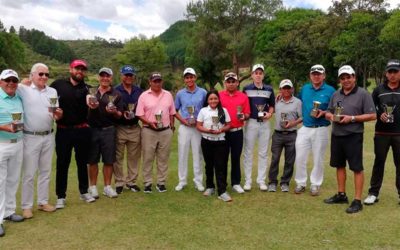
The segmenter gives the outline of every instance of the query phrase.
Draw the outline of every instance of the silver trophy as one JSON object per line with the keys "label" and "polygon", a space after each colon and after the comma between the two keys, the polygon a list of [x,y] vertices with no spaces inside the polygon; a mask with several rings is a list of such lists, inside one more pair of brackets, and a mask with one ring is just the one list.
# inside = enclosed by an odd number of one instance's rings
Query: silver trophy
{"label": "silver trophy", "polygon": [[217,116],[212,116],[211,119],[212,117],[212,121],[211,130],[215,131],[219,130],[219,126],[220,118]]}
{"label": "silver trophy", "polygon": [[258,111],[257,120],[257,122],[263,122],[263,118],[265,114],[264,111],[264,107],[265,109],[266,104],[257,104],[255,105]]}
{"label": "silver trophy", "polygon": [[288,113],[281,113],[281,118],[280,125],[282,128],[286,128],[286,127],[289,122],[288,117]]}
{"label": "silver trophy", "polygon": [[15,112],[11,113],[11,114],[13,122],[12,127],[13,125],[13,130],[16,131],[22,131],[24,127],[24,125],[22,121],[22,112]]}
{"label": "silver trophy", "polygon": [[236,109],[237,109],[237,114],[236,112],[237,119],[241,120],[244,119],[243,108],[240,104]]}
{"label": "silver trophy", "polygon": [[99,103],[98,102],[96,95],[97,93],[97,88],[93,87],[89,88],[89,103],[92,105]]}
{"label": "silver trophy", "polygon": [[340,122],[342,118],[342,116],[341,115],[344,109],[342,105],[341,106],[341,101],[338,101],[334,110],[334,122]]}
{"label": "silver trophy", "polygon": [[135,114],[134,111],[135,107],[135,103],[128,103],[128,108],[127,106],[128,110],[126,112],[125,118],[129,120],[135,118]]}
{"label": "silver trophy", "polygon": [[57,102],[58,104],[58,100],[59,98],[57,97],[50,97],[48,98],[50,105],[48,109],[50,113],[54,113],[58,107]]}
{"label": "silver trophy", "polygon": [[394,123],[394,117],[393,112],[396,106],[392,106],[385,104],[384,105],[384,110],[387,115],[387,118],[386,123]]}
{"label": "silver trophy", "polygon": [[162,111],[160,110],[159,112],[155,114],[156,125],[157,129],[161,129],[163,128],[162,117]]}
{"label": "silver trophy", "polygon": [[195,110],[195,106],[191,105],[192,106],[188,106],[186,107],[189,114],[189,117],[187,119],[188,123],[190,126],[194,126],[196,123],[196,121],[194,115]]}
{"label": "silver trophy", "polygon": [[317,117],[319,110],[319,108],[321,104],[321,102],[317,101],[313,101],[313,108],[310,113],[311,116],[313,117]]}
{"label": "silver trophy", "polygon": [[116,96],[109,95],[108,97],[109,103],[108,101],[107,108],[110,109],[115,109],[116,107],[114,103]]}

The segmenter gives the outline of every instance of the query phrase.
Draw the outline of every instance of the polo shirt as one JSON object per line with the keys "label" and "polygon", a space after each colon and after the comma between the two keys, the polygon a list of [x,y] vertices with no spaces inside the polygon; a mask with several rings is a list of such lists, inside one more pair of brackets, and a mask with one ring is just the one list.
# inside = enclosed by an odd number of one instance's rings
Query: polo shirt
{"label": "polo shirt", "polygon": [[[139,97],[143,92],[143,90],[137,86],[136,85],[132,85],[132,89],[130,95],[128,91],[126,91],[122,84],[119,84],[115,89],[121,94],[122,100],[123,110],[126,111],[128,110],[128,104],[135,104],[134,112],[136,109]],[[139,118],[135,117],[132,119],[128,120],[123,116],[121,116],[121,118],[117,120],[117,124],[126,125],[137,125],[138,123],[138,119]]]}
{"label": "polo shirt", "polygon": [[319,109],[323,110],[327,110],[330,99],[335,90],[333,87],[324,82],[318,89],[315,89],[312,83],[308,83],[303,86],[298,96],[302,103],[303,125],[307,127],[318,126],[329,126],[330,122],[323,117],[317,118],[312,117],[310,114],[313,107],[313,101],[317,101],[321,103]]}
{"label": "polo shirt", "polygon": [[162,89],[160,94],[156,95],[151,89],[147,89],[149,90],[144,91],[142,95],[140,95],[137,106],[136,111],[136,116],[143,116],[147,121],[156,123],[155,114],[162,112],[162,119],[163,127],[167,127],[170,126],[170,116],[176,114],[175,106],[172,95],[169,91]]}
{"label": "polo shirt", "polygon": [[[203,127],[210,130],[213,124],[212,119],[213,116],[218,116],[218,109],[213,109],[209,106],[202,108],[199,113],[197,119],[198,122],[202,122],[203,123]],[[225,140],[225,133],[215,134],[201,132],[203,138],[208,139],[206,138],[211,138],[217,140]],[[231,119],[228,112],[224,107],[223,109],[225,116],[225,121],[226,123],[231,121]],[[217,127],[221,128],[225,125],[220,122],[219,122]]]}
{"label": "polo shirt", "polygon": [[[23,108],[22,103],[20,98],[17,94],[14,96],[9,96],[8,94],[4,92],[2,88],[0,88],[0,124],[3,125],[12,123],[12,118],[11,113],[16,112],[23,112]],[[0,140],[7,140],[21,138],[22,136],[22,131],[20,131],[16,133],[12,133],[4,131],[0,131]]]}
{"label": "polo shirt", "polygon": [[256,107],[256,105],[262,105],[266,104],[263,111],[268,111],[270,106],[271,107],[275,107],[275,98],[272,86],[265,84],[262,85],[262,88],[258,88],[254,83],[251,83],[243,88],[243,92],[248,96],[249,100],[250,108],[251,112],[250,114],[250,118],[255,119],[259,118],[258,117],[258,111]]}
{"label": "polo shirt", "polygon": [[286,112],[287,116],[287,120],[296,120],[301,117],[302,117],[302,102],[297,98],[293,96],[291,98],[287,103],[282,97],[275,105],[275,130],[282,131],[293,131],[297,130],[297,126],[288,129],[281,127],[281,114]]}
{"label": "polo shirt", "polygon": [[[342,89],[338,90],[333,94],[328,106],[329,112],[334,113],[334,109],[340,101],[343,108],[342,114],[345,115],[355,116],[358,115],[376,113],[375,108],[373,100],[371,95],[364,89],[360,87],[355,86],[351,92],[345,95]],[[364,133],[364,122],[357,122],[345,124],[341,124],[333,121],[332,134],[336,136],[344,136],[349,135],[355,133]]]}
{"label": "polo shirt", "polygon": [[188,105],[189,106],[194,106],[195,108],[194,113],[194,117],[197,118],[198,114],[203,107],[207,93],[208,92],[204,89],[197,86],[194,90],[195,91],[190,91],[186,88],[182,89],[178,91],[175,97],[175,107],[176,109],[184,119],[188,119],[190,115],[189,114],[187,110]]}
{"label": "polo shirt", "polygon": [[109,102],[109,96],[116,96],[113,102],[116,107],[118,111],[123,111],[123,104],[121,94],[112,87],[108,91],[101,95],[100,91],[97,91],[96,96],[99,102],[99,106],[95,109],[89,109],[88,116],[88,122],[90,127],[97,128],[102,128],[109,127],[115,125],[117,118],[115,118],[113,114],[111,114],[106,111],[106,107]]}
{"label": "polo shirt", "polygon": [[53,88],[46,86],[41,90],[33,83],[28,86],[21,84],[19,84],[17,91],[22,100],[24,111],[24,130],[34,132],[50,131],[52,129],[53,121],[53,115],[48,109],[50,106],[49,98],[57,97],[57,91]]}
{"label": "polo shirt", "polygon": [[242,121],[238,120],[237,115],[237,107],[240,106],[242,107],[242,113],[246,114],[250,114],[250,110],[249,99],[246,94],[243,93],[239,91],[235,91],[233,95],[230,95],[229,91],[224,90],[219,92],[220,100],[221,104],[228,112],[230,116],[231,120],[231,128],[239,128],[243,126],[244,125],[244,121]]}
{"label": "polo shirt", "polygon": [[[375,126],[375,130],[376,132],[392,134],[400,134],[400,88],[392,89],[388,87],[387,83],[384,83],[375,88],[372,94],[372,96],[375,106],[377,114],[377,120]],[[390,123],[382,122],[380,119],[381,114],[384,113],[384,104],[395,107],[393,113],[394,118],[394,122]]]}

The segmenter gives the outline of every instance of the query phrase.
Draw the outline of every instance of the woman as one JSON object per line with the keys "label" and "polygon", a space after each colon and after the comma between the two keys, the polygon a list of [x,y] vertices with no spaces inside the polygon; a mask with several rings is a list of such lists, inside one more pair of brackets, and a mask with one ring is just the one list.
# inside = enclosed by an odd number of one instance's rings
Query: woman
{"label": "woman", "polygon": [[212,90],[206,94],[206,101],[203,108],[200,111],[197,118],[197,129],[201,132],[202,136],[201,145],[205,162],[206,176],[206,189],[203,195],[206,196],[210,196],[215,193],[214,176],[214,170],[215,173],[218,191],[218,198],[226,202],[232,201],[232,199],[226,191],[227,181],[226,183],[228,154],[225,139],[225,132],[229,130],[230,126],[230,118],[226,109],[222,108],[218,92],[214,90]]}

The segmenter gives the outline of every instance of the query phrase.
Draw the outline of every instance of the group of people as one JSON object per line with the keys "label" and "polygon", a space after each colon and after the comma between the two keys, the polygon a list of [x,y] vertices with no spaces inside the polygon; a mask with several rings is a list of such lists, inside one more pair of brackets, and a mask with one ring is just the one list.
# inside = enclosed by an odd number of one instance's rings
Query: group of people
{"label": "group of people", "polygon": [[[149,90],[143,90],[135,85],[136,72],[133,66],[127,64],[120,69],[120,84],[116,87],[112,86],[114,74],[110,68],[101,68],[98,73],[98,87],[92,87],[84,82],[88,67],[86,61],[77,59],[71,62],[68,79],[59,79],[48,85],[49,67],[41,63],[33,65],[28,79],[20,80],[17,72],[11,69],[2,70],[0,79],[0,237],[5,234],[3,220],[19,222],[33,217],[34,180],[37,173],[37,200],[38,210],[52,212],[65,207],[69,168],[73,149],[75,153],[80,199],[88,203],[94,202],[99,196],[97,182],[100,159],[103,164],[104,195],[113,199],[126,190],[141,192],[138,182],[139,166],[142,158],[143,188],[144,193],[151,193],[153,185],[153,163],[157,169],[155,188],[161,193],[167,191],[166,184],[171,143],[175,127],[175,118],[179,121],[178,138],[178,183],[174,190],[180,191],[187,187],[189,150],[192,154],[194,188],[207,197],[217,193],[218,198],[226,202],[233,201],[227,190],[228,161],[230,156],[230,183],[232,191],[242,194],[252,190],[252,174],[255,145],[258,140],[257,154],[258,158],[256,183],[260,191],[276,192],[279,183],[281,192],[288,192],[293,173],[296,185],[293,193],[300,194],[306,192],[308,176],[307,169],[308,155],[312,152],[313,160],[309,189],[312,196],[319,196],[324,174],[324,156],[329,140],[329,127],[332,122],[330,165],[337,170],[338,193],[323,201],[328,204],[349,203],[345,190],[346,172],[346,162],[354,173],[355,192],[354,199],[345,212],[354,213],[363,210],[361,199],[364,179],[363,168],[363,142],[364,122],[377,119],[374,142],[376,155],[368,195],[363,204],[371,205],[378,201],[379,190],[382,184],[385,162],[388,150],[392,147],[396,173],[396,186],[400,196],[400,125],[400,112],[397,107],[400,103],[400,61],[391,59],[386,66],[386,81],[375,89],[372,95],[356,85],[356,73],[350,65],[344,65],[339,69],[338,76],[341,88],[336,90],[325,82],[325,68],[321,65],[312,66],[309,73],[310,82],[304,85],[296,98],[293,83],[287,78],[279,83],[279,94],[275,95],[272,86],[264,83],[265,70],[262,64],[254,64],[251,74],[252,83],[239,90],[240,81],[236,73],[230,72],[224,75],[224,91],[206,90],[196,85],[197,74],[193,68],[186,68],[183,73],[184,88],[176,93],[175,100],[171,93],[163,88],[163,78],[161,72],[152,72],[149,77]],[[49,204],[49,183],[51,176],[51,165],[54,148],[56,153],[56,189],[57,201],[55,206]],[[23,216],[16,214],[16,194],[22,171],[21,207]],[[279,163],[283,149],[285,161],[281,177],[278,183]],[[244,186],[241,186],[241,157],[243,149]],[[271,137],[272,158],[268,169],[268,150]],[[203,180],[203,158],[205,165],[205,187]],[[275,112],[274,129],[270,121]],[[114,174],[115,189],[111,186]],[[52,129],[56,122],[56,134]],[[126,158],[127,170],[123,170]]]}

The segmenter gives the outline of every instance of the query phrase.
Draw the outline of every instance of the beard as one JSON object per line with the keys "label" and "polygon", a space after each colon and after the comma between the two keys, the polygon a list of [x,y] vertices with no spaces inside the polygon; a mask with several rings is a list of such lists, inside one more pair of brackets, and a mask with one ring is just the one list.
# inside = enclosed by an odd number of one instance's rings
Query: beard
{"label": "beard", "polygon": [[72,74],[70,75],[73,80],[77,82],[83,82],[84,78],[84,75],[83,75],[79,73],[77,74]]}

